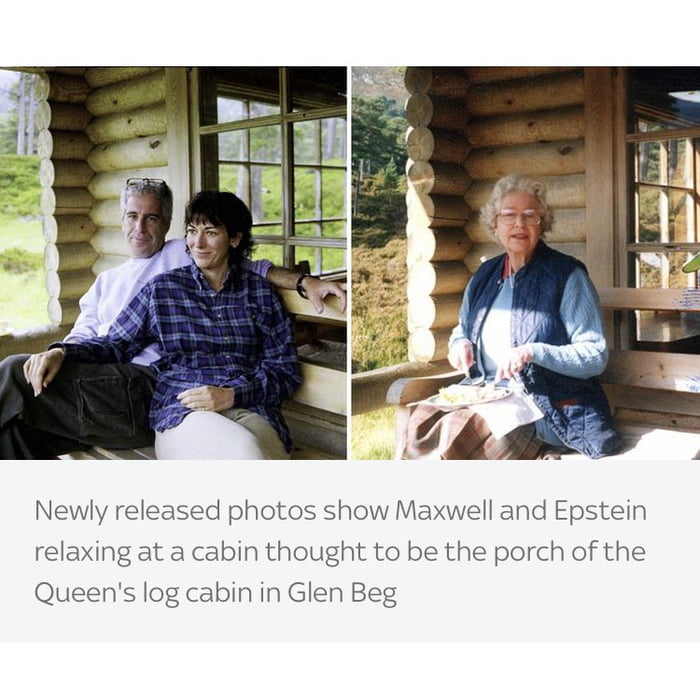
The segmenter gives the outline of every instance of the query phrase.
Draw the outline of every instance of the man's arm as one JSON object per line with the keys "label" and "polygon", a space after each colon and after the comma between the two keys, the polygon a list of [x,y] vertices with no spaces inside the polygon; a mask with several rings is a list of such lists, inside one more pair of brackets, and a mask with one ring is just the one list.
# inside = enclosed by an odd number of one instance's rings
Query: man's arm
{"label": "man's arm", "polygon": [[[307,274],[299,285],[318,313],[322,313],[324,309],[323,300],[326,296],[331,295],[335,296],[339,299],[341,312],[345,311],[346,303],[346,283],[322,280]],[[268,269],[266,276],[271,283],[280,288],[295,290],[301,275],[285,268],[273,266]]]}

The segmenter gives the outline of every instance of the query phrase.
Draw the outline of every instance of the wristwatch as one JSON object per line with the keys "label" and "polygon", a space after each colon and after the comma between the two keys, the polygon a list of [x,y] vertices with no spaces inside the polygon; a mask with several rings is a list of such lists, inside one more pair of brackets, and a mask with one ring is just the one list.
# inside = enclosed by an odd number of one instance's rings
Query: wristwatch
{"label": "wristwatch", "polygon": [[306,291],[303,285],[303,280],[308,277],[311,277],[311,274],[305,273],[299,276],[296,283],[296,289],[299,295],[304,299],[308,299]]}

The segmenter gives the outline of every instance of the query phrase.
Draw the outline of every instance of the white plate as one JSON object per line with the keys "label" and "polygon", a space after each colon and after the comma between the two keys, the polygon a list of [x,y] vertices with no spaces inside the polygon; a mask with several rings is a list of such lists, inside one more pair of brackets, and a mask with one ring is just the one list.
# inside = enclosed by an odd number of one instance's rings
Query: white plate
{"label": "white plate", "polygon": [[441,408],[454,409],[468,407],[500,400],[507,397],[511,394],[511,389],[504,387],[490,388],[489,396],[479,399],[474,399],[461,402],[454,402],[448,401],[439,394],[430,397],[425,402]]}

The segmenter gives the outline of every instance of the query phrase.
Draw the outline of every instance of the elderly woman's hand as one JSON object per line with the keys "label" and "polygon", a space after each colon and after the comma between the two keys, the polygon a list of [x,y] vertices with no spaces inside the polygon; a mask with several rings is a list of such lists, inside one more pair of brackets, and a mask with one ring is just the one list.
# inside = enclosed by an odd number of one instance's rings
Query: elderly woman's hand
{"label": "elderly woman's hand", "polygon": [[503,360],[500,364],[497,370],[494,380],[496,384],[504,378],[510,379],[523,370],[526,364],[530,363],[533,358],[532,350],[529,344],[525,344],[511,349],[507,356]]}
{"label": "elderly woman's hand", "polygon": [[471,342],[466,339],[457,339],[450,347],[448,353],[448,360],[454,368],[463,371],[466,375],[474,361],[473,348]]}
{"label": "elderly woman's hand", "polygon": [[199,410],[219,412],[223,412],[233,407],[234,403],[234,392],[232,388],[205,386],[189,389],[180,393],[177,397],[183,406],[193,410]]}

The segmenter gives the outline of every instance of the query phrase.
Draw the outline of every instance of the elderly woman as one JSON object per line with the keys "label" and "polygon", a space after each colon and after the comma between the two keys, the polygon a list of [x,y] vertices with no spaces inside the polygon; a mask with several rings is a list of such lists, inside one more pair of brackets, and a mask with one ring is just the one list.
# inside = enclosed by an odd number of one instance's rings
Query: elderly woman
{"label": "elderly woman", "polygon": [[289,319],[271,283],[241,265],[252,249],[250,212],[239,198],[228,192],[199,192],[186,207],[186,245],[192,264],[157,276],[145,285],[117,318],[106,336],[73,344],[53,344],[64,351],[65,362],[125,362],[153,341],[158,344],[161,357],[152,365],[157,380],[150,412],[150,425],[156,432],[155,448],[158,459],[199,458],[239,459],[287,458],[291,445],[289,433],[279,406],[301,383]]}
{"label": "elderly woman", "polygon": [[[483,433],[484,425],[469,409],[438,415],[415,415],[408,427],[413,429],[411,449],[418,452],[428,442],[441,442],[447,457],[505,458],[556,458],[559,451],[574,450],[595,459],[617,451],[621,443],[611,424],[611,415],[605,395],[597,379],[607,363],[607,350],[596,291],[582,262],[548,247],[541,238],[552,226],[552,211],[547,203],[545,185],[539,179],[511,174],[498,181],[480,217],[506,252],[483,263],[469,282],[463,300],[459,321],[449,340],[448,358],[453,367],[464,371],[473,383],[514,379],[535,402],[543,416],[533,423],[519,428],[498,442]],[[468,422],[470,435],[465,436],[464,424]],[[444,432],[437,439],[435,429]]]}

